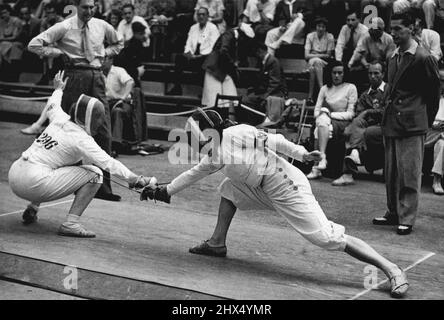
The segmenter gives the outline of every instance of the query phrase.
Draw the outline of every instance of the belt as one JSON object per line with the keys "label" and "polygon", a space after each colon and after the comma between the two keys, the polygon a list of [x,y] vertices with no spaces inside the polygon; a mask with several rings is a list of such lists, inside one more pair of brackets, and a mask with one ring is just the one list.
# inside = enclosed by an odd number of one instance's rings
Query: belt
{"label": "belt", "polygon": [[68,65],[66,66],[66,70],[89,70],[98,71],[102,71],[102,67],[98,67],[89,65],[78,64],[80,65]]}

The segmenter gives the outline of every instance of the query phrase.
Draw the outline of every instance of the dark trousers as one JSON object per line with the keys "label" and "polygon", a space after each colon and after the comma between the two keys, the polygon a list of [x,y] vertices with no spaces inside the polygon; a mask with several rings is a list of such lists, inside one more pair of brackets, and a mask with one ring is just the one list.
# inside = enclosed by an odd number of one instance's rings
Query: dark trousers
{"label": "dark trousers", "polygon": [[111,100],[110,104],[112,107],[111,113],[112,127],[112,137],[114,143],[122,143],[125,139],[124,138],[126,137],[125,132],[128,132],[131,127],[132,130],[132,116],[133,108],[131,104],[125,102],[121,102],[118,100]]}
{"label": "dark trousers", "polygon": [[189,59],[183,54],[176,55],[175,64],[175,78],[176,82],[175,85],[178,86],[183,82],[183,71],[185,70],[199,72],[200,82],[203,83],[203,77],[204,73],[202,67],[202,65],[207,57],[206,55],[198,57],[199,58]]}
{"label": "dark trousers", "polygon": [[[368,172],[372,172],[384,168],[384,149],[382,131],[380,125],[373,125],[359,128],[359,134],[355,132],[354,142],[352,142],[352,137],[349,138],[350,143],[347,148],[346,155],[349,155],[352,149],[358,149],[362,163]],[[358,174],[358,166],[349,161],[344,161],[343,173],[348,174]],[[356,117],[352,124],[354,123],[357,118]],[[358,122],[362,125],[364,122]],[[369,122],[363,120],[367,124]],[[359,144],[355,143],[359,140]],[[347,130],[350,126],[345,129]]]}
{"label": "dark trousers", "polygon": [[420,190],[421,188],[422,169],[425,135],[420,136],[402,137],[384,137],[385,153],[385,175],[388,211],[385,216],[390,219],[398,219],[399,224],[414,225],[418,207]]}
{"label": "dark trousers", "polygon": [[[62,98],[62,109],[69,114],[72,105],[77,101],[81,94],[85,94],[89,96],[94,97],[101,101],[105,107],[105,120],[102,126],[98,129],[98,133],[93,137],[96,142],[106,153],[111,154],[111,148],[112,137],[111,132],[111,120],[109,107],[105,93],[105,77],[102,72],[98,70],[82,69],[67,69],[64,76],[69,78]],[[104,176],[103,183],[99,191],[101,193],[111,193],[110,173],[103,171]]]}

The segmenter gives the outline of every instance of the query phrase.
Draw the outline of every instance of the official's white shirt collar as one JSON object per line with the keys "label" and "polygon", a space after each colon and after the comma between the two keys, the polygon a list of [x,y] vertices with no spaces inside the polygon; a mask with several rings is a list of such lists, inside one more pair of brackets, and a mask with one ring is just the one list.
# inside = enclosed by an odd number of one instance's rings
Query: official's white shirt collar
{"label": "official's white shirt collar", "polygon": [[[415,55],[418,47],[419,46],[417,42],[415,40],[411,39],[411,44],[409,48],[405,51],[404,50],[404,54],[407,53],[411,53],[409,54]],[[399,46],[395,49],[395,50],[392,56],[392,58],[399,54],[400,49]]]}

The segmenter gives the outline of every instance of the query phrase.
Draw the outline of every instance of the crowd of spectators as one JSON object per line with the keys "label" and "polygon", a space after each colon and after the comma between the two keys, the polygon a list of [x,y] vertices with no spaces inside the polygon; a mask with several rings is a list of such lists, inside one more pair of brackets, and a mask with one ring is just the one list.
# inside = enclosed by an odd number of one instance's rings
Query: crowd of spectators
{"label": "crowd of spectators", "polygon": [[[269,97],[288,98],[288,92],[279,58],[283,56],[306,60],[309,74],[307,104],[314,106],[314,134],[318,148],[325,154],[329,141],[342,136],[346,145],[346,158],[360,165],[359,150],[365,145],[364,134],[380,124],[380,112],[379,107],[386,79],[386,61],[396,49],[390,30],[391,22],[407,13],[414,19],[414,39],[442,64],[441,36],[444,32],[444,0],[96,0],[94,17],[108,21],[124,41],[125,47],[114,60],[114,64],[121,67],[133,81],[132,86],[139,87],[144,70],[142,63],[150,61],[175,62],[175,82],[168,95],[182,95],[182,76],[184,69],[198,72],[203,85],[203,100],[213,99],[215,86],[220,82],[222,92],[227,81],[231,80],[228,92],[236,93],[236,68],[240,66],[259,67],[260,72],[257,85],[249,89],[244,101],[254,109],[265,112]],[[71,0],[0,0],[0,81],[18,81],[20,72],[40,65],[43,76],[39,83],[44,85],[64,63],[59,59],[41,58],[27,51],[27,45],[31,39],[72,14]],[[231,53],[218,53],[230,62],[229,78],[210,82],[208,70],[214,64],[212,52],[228,49]],[[353,183],[352,174],[356,168],[344,165],[343,174],[333,185],[345,185]],[[328,164],[324,158],[308,176],[317,179]],[[260,119],[237,112],[238,121],[261,123]],[[247,36],[234,47],[238,34],[236,30]]]}

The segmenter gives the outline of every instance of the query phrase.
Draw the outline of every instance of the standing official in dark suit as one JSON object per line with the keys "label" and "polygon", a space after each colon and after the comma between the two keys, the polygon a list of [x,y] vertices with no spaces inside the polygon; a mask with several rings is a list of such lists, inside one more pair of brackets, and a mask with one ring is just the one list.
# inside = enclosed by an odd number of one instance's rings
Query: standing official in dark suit
{"label": "standing official in dark suit", "polygon": [[388,63],[388,85],[385,98],[385,108],[382,121],[382,126],[385,148],[385,174],[388,210],[385,216],[372,220],[375,225],[398,225],[397,233],[401,235],[410,234],[416,218],[420,193],[425,134],[428,129],[432,124],[438,109],[440,93],[440,85],[437,61],[412,38],[412,34],[414,22],[409,16],[396,16],[392,17],[392,35],[397,48]]}

